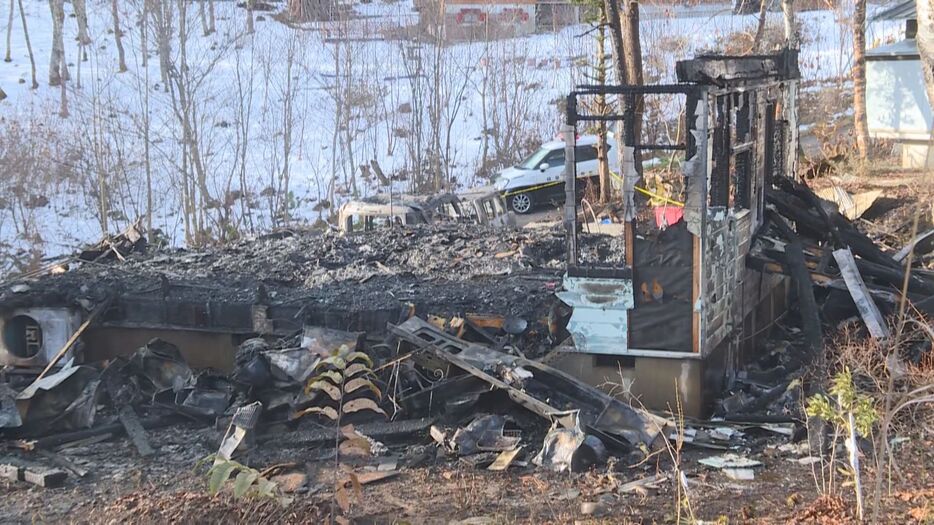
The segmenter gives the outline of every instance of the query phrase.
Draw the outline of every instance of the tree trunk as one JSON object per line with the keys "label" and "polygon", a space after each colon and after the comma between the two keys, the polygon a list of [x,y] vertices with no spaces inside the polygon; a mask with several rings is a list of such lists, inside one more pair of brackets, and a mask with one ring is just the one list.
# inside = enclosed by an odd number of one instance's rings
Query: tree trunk
{"label": "tree trunk", "polygon": [[[69,114],[67,99],[67,91],[66,87],[67,83],[64,81],[59,82],[61,99],[60,102],[60,109],[59,116],[63,118],[68,118]],[[66,74],[65,67],[65,60],[61,60],[60,65],[62,69],[61,78],[65,78]]]}
{"label": "tree trunk", "polygon": [[212,35],[216,30],[216,19],[214,5],[214,0],[208,0],[208,9],[209,27],[209,31]]}
{"label": "tree trunk", "polygon": [[760,0],[757,29],[754,37],[753,50],[755,52],[761,52],[762,48],[762,41],[764,36],[767,16],[767,7],[770,0]]}
{"label": "tree trunk", "polygon": [[246,0],[247,22],[247,32],[251,34],[255,32],[254,25],[254,0]]}
{"label": "tree trunk", "polygon": [[854,96],[854,125],[859,156],[864,161],[868,159],[869,153],[869,135],[866,111],[866,60],[865,56],[866,46],[865,24],[866,16],[866,0],[855,0],[855,5],[852,30],[853,30],[853,60],[854,64],[852,69]]}
{"label": "tree trunk", "polygon": [[609,25],[613,47],[614,63],[618,84],[626,84],[626,74],[625,55],[623,41],[623,36],[621,27],[622,19],[622,15],[616,0],[604,0],[604,9]]}
{"label": "tree trunk", "polygon": [[31,79],[32,83],[31,88],[36,90],[39,86],[37,79],[37,70],[34,56],[29,36],[26,17],[24,12],[22,0],[18,0],[18,9],[20,13],[21,20],[24,33],[24,37],[31,65]]}
{"label": "tree trunk", "polygon": [[626,80],[628,84],[635,85],[640,85],[644,84],[639,24],[639,4],[638,0],[630,0],[626,5],[623,12],[622,24],[624,60],[626,69]]}
{"label": "tree trunk", "polygon": [[119,13],[117,0],[111,0],[111,7],[115,40],[118,51],[118,57],[119,63],[118,68],[118,72],[126,72],[128,69],[126,64],[125,51],[122,41],[123,34],[120,25]]}
{"label": "tree trunk", "polygon": [[4,61],[7,62],[12,62],[11,53],[11,39],[15,8],[15,0],[10,0],[10,5],[8,21],[7,27],[6,44],[6,51]]}
{"label": "tree trunk", "polygon": [[155,33],[160,63],[160,73],[165,92],[169,92],[169,85],[171,81],[169,73],[171,68],[171,42],[173,35],[172,23],[174,14],[171,2],[154,2],[150,7],[150,13],[153,17]]}
{"label": "tree trunk", "polygon": [[89,45],[92,41],[89,34],[88,27],[88,21],[86,4],[86,0],[72,0],[78,26],[78,41],[82,46]]}
{"label": "tree trunk", "polygon": [[929,0],[917,0],[917,15],[918,27],[916,40],[920,58],[929,103],[934,107],[934,4]]}
{"label": "tree trunk", "polygon": [[[292,153],[293,113],[293,107],[295,95],[293,85],[293,67],[295,60],[295,42],[289,42],[287,51],[286,64],[286,87],[283,99],[283,120],[282,124],[283,138],[283,165],[280,177],[279,192],[281,193],[278,214],[287,224],[290,220],[290,206],[291,202],[289,198],[290,186],[290,161]],[[278,217],[273,220],[278,221]]]}
{"label": "tree trunk", "polygon": [[207,19],[205,7],[205,0],[199,0],[199,18],[201,22],[202,28],[203,36],[208,36],[210,33],[210,31]]}
{"label": "tree trunk", "polygon": [[786,47],[793,48],[797,48],[797,41],[796,26],[794,8],[794,0],[782,0],[782,8],[784,20],[784,32]]}
{"label": "tree trunk", "polygon": [[64,47],[64,11],[63,0],[49,0],[50,9],[53,23],[52,48],[50,56],[49,77],[49,85],[53,86],[57,86],[62,82],[68,80],[67,66],[65,68]]}
{"label": "tree trunk", "polygon": [[[622,21],[623,47],[625,55],[626,77],[627,84],[640,86],[644,84],[643,67],[640,38],[639,5],[638,0],[629,0],[624,8]],[[630,108],[634,113],[633,138],[634,144],[639,144],[641,140],[644,109],[644,97],[638,95],[633,97],[634,107]],[[634,154],[634,160],[637,171],[641,174],[641,152],[637,149]]]}
{"label": "tree trunk", "polygon": [[153,227],[153,196],[150,130],[151,126],[150,83],[149,71],[147,64],[149,30],[148,26],[149,20],[149,0],[143,0],[142,7],[140,29],[140,42],[143,83],[142,87],[143,103],[142,125],[144,148],[144,162],[146,185],[146,224],[148,240],[151,245],[155,242],[155,235]]}

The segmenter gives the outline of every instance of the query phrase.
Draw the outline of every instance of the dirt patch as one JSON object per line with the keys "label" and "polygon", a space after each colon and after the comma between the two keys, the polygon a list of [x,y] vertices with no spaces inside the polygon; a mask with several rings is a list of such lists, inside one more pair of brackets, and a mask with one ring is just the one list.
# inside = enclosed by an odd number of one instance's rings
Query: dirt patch
{"label": "dirt patch", "polygon": [[146,491],[137,491],[120,497],[90,514],[89,520],[98,523],[177,523],[181,524],[262,523],[311,524],[321,523],[325,515],[317,505],[304,500],[285,507],[272,500],[234,499],[226,494],[214,496],[201,492],[150,493]]}

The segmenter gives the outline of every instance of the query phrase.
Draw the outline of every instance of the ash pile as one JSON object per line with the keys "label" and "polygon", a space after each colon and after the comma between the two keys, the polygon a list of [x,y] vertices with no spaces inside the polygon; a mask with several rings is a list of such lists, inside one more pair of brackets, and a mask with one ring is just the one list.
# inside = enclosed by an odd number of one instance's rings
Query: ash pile
{"label": "ash pile", "polygon": [[0,304],[10,308],[23,304],[91,305],[113,294],[155,296],[162,294],[219,301],[258,300],[270,305],[309,304],[309,308],[351,311],[397,308],[401,302],[412,302],[428,311],[454,313],[461,309],[529,316],[550,294],[545,285],[561,276],[563,265],[563,234],[559,228],[519,231],[472,225],[469,229],[457,224],[440,223],[343,235],[335,231],[287,230],[235,242],[222,248],[198,250],[146,248],[144,235],[135,227],[76,256],[54,261],[7,283],[0,294]]}

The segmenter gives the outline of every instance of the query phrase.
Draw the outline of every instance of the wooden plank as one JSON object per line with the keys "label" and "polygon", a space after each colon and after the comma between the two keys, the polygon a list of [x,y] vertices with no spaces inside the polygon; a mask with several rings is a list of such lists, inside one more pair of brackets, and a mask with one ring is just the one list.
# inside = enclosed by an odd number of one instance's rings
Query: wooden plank
{"label": "wooden plank", "polygon": [[152,455],[154,451],[148,439],[148,437],[135,411],[120,395],[120,389],[116,375],[108,369],[103,375],[103,384],[111,400],[116,408],[119,422],[141,456],[146,457]]}
{"label": "wooden plank", "polygon": [[501,452],[494,461],[487,469],[491,471],[503,471],[508,469],[522,448],[521,446],[514,449]]}
{"label": "wooden plank", "polygon": [[151,456],[155,452],[149,442],[148,437],[135,412],[132,407],[128,405],[123,405],[118,412],[118,417],[123,427],[141,456],[146,457]]}
{"label": "wooden plank", "polygon": [[815,356],[823,349],[822,329],[818,308],[811,281],[811,275],[807,268],[800,239],[782,217],[778,216],[770,211],[771,221],[787,241],[783,263],[795,286],[798,298],[798,305],[801,316],[807,352],[811,356]]}
{"label": "wooden plank", "polygon": [[856,262],[849,248],[834,250],[833,255],[840,269],[842,277],[858,311],[872,337],[881,340],[887,339],[890,335],[884,319],[873,299],[859,272]]}
{"label": "wooden plank", "polygon": [[52,452],[40,449],[35,452],[46,458],[49,462],[58,467],[72,473],[74,475],[83,478],[90,472],[85,468],[64,457]]}

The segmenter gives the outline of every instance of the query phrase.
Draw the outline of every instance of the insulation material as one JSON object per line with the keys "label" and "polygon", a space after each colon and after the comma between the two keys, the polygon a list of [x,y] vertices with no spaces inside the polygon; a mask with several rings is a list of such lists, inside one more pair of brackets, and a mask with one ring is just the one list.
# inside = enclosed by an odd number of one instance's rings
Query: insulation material
{"label": "insulation material", "polygon": [[706,204],[707,192],[707,178],[706,168],[707,164],[708,120],[709,116],[707,103],[698,103],[694,114],[696,119],[693,126],[689,126],[690,132],[693,136],[698,153],[685,160],[683,167],[683,173],[687,180],[687,195],[684,212],[684,218],[688,225],[688,230],[696,236],[700,236],[703,228],[702,214]]}

